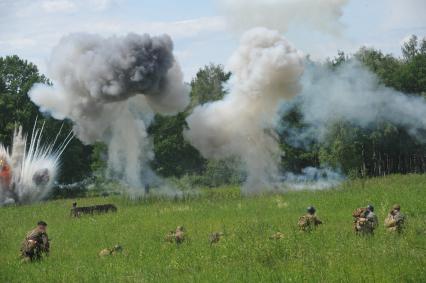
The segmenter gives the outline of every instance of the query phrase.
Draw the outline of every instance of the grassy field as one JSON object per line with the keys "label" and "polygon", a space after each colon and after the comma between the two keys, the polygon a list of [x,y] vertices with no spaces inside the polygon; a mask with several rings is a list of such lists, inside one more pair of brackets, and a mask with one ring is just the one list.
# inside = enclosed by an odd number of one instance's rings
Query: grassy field
{"label": "grassy field", "polygon": [[[181,201],[165,200],[130,201],[120,198],[95,198],[78,200],[80,206],[112,202],[118,206],[118,213],[83,217],[75,219],[69,217],[69,209],[73,200],[52,201],[28,206],[0,208],[0,282],[426,282],[426,175],[408,175],[349,182],[334,190],[289,192],[285,194],[253,197],[241,197],[237,188],[222,188],[204,192],[198,197]],[[52,249],[51,256],[35,264],[21,264],[18,258],[20,244],[25,234],[41,218],[48,223]],[[351,227],[353,209],[373,202],[381,224],[374,237],[356,237]],[[400,203],[403,211],[408,216],[408,227],[403,235],[393,235],[386,232],[382,225],[389,208],[395,203]],[[306,234],[298,231],[296,225],[298,218],[309,204],[315,205],[319,216],[325,223],[319,230]],[[164,234],[179,225],[186,226],[188,240],[180,246],[164,242]],[[97,252],[118,243],[125,247],[122,254],[101,259]],[[216,245],[210,246],[207,236],[213,231],[222,231],[226,234],[223,240]],[[278,231],[284,232],[286,238],[270,241],[269,236]]]}

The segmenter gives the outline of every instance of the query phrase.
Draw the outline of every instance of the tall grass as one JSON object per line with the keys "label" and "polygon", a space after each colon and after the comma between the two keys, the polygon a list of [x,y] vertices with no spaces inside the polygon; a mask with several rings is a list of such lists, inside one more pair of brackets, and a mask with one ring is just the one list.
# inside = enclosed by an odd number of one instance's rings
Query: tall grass
{"label": "tall grass", "polygon": [[[27,206],[0,208],[0,282],[227,282],[426,282],[426,175],[396,176],[349,182],[334,190],[289,192],[281,195],[268,195],[256,197],[241,197],[237,188],[224,188],[204,191],[199,195],[179,201],[170,200],[132,201],[116,197],[80,199],[78,204],[85,205],[112,202],[119,207],[118,213],[83,217],[76,219],[68,217],[72,200],[59,200]],[[381,225],[373,237],[358,237],[352,232],[351,215],[354,208],[373,203],[381,223],[393,203],[400,203],[403,211],[408,216],[408,227],[403,235],[388,234]],[[40,219],[47,221],[52,244],[51,256],[42,261],[32,264],[21,264],[18,258],[20,244],[25,234]],[[318,216],[326,223],[316,231],[306,234],[298,231],[296,225],[299,216],[303,214],[306,207],[311,204],[316,205]],[[179,225],[183,225],[187,231],[187,241],[180,246],[164,242],[164,234]],[[112,246],[118,243],[124,247],[123,254],[99,259],[98,252],[103,248]],[[213,231],[225,232],[225,237],[216,245],[209,245],[208,236]],[[269,236],[278,231],[284,232],[286,238],[270,241]]]}

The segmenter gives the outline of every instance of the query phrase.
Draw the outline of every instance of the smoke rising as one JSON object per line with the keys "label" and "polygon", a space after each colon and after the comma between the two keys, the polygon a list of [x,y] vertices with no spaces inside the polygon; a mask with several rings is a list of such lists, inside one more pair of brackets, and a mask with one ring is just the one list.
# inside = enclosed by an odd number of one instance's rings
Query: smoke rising
{"label": "smoke rising", "polygon": [[[189,102],[188,89],[183,82],[183,74],[173,54],[173,42],[168,35],[155,36],[131,34],[121,37],[102,38],[96,35],[82,33],[65,36],[53,50],[48,65],[48,73],[54,84],[53,86],[43,85],[36,85],[29,94],[32,101],[39,106],[41,111],[50,113],[55,119],[70,119],[74,124],[74,132],[83,143],[90,144],[99,141],[108,144],[108,164],[110,175],[119,178],[131,186],[138,188],[153,181],[154,175],[149,168],[148,163],[153,157],[152,146],[148,138],[146,129],[153,119],[154,113],[173,114],[183,110]],[[141,178],[142,174],[149,177]]]}
{"label": "smoke rising", "polygon": [[345,177],[341,174],[329,168],[323,168],[307,167],[301,170],[301,174],[295,174],[290,172],[286,172],[281,180],[285,183],[285,188],[292,190],[322,190],[331,188],[336,187],[345,180]]}
{"label": "smoke rising", "polygon": [[293,25],[304,26],[311,29],[329,33],[335,35],[340,35],[343,25],[339,20],[343,13],[343,8],[348,0],[248,0],[219,0],[228,21],[235,30],[244,31],[256,27],[264,27],[285,32]]}
{"label": "smoke rising", "polygon": [[[420,96],[409,96],[381,84],[377,76],[356,60],[351,60],[333,69],[321,64],[308,64],[301,80],[303,88],[300,94],[292,102],[297,104],[303,116],[303,121],[308,127],[298,131],[287,131],[291,135],[287,138],[294,144],[303,146],[313,140],[322,142],[327,135],[332,124],[341,121],[364,128],[369,128],[383,122],[388,122],[406,129],[409,134],[421,142],[426,142],[426,100]],[[283,111],[290,109],[286,107]]]}
{"label": "smoke rising", "polygon": [[262,28],[258,28],[246,32],[241,39],[240,45],[230,59],[229,69],[233,74],[232,86],[229,94],[222,100],[209,103],[196,107],[187,119],[188,129],[184,133],[187,140],[201,152],[204,157],[208,158],[221,159],[232,156],[240,157],[245,166],[249,177],[245,185],[245,193],[252,193],[262,189],[269,188],[271,183],[277,180],[278,174],[278,163],[281,156],[281,152],[275,131],[279,118],[278,112],[279,104],[282,100],[290,99],[296,95],[299,90],[299,79],[303,71],[303,55],[291,46],[278,32]]}

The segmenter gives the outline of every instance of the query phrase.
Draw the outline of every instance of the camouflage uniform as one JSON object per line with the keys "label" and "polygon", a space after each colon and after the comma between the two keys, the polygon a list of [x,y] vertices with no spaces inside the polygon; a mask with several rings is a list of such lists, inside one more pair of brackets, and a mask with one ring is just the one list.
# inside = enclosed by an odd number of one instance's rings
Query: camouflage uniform
{"label": "camouflage uniform", "polygon": [[114,255],[122,251],[122,247],[120,245],[116,245],[112,248],[108,248],[104,249],[99,252],[99,256],[102,257],[113,255]]}
{"label": "camouflage uniform", "polygon": [[214,232],[210,234],[209,239],[210,244],[214,244],[219,242],[221,237],[223,236],[223,233],[221,232]]}
{"label": "camouflage uniform", "polygon": [[304,215],[299,218],[298,225],[300,230],[308,232],[314,230],[318,225],[322,224],[322,221],[318,219],[318,218],[316,215],[307,213],[309,214]]}
{"label": "camouflage uniform", "polygon": [[42,253],[49,253],[50,246],[48,237],[47,233],[44,232],[37,228],[28,233],[25,239],[22,244],[21,251],[21,256],[24,261],[32,261],[40,259],[42,257]]}
{"label": "camouflage uniform", "polygon": [[175,231],[171,231],[168,233],[166,235],[164,239],[166,242],[170,242],[171,243],[176,242],[176,244],[181,244],[185,240],[185,236],[184,229],[182,226],[178,226]]}
{"label": "camouflage uniform", "polygon": [[354,219],[354,230],[359,234],[373,234],[373,233],[375,229],[378,225],[378,221],[377,217],[374,212],[370,211],[366,208],[359,208],[353,213]]}
{"label": "camouflage uniform", "polygon": [[402,232],[404,223],[405,221],[405,216],[400,212],[400,208],[399,205],[395,205],[388,215],[384,222],[386,228],[391,232],[398,232],[398,233]]}

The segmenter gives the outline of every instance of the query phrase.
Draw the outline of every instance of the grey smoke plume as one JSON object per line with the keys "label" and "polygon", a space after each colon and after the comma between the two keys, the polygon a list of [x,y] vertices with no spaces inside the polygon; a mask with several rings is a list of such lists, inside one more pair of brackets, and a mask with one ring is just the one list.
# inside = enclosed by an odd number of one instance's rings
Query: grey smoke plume
{"label": "grey smoke plume", "polygon": [[187,118],[188,130],[184,133],[187,140],[201,152],[204,157],[209,158],[221,159],[232,156],[239,157],[243,162],[248,174],[248,179],[245,186],[245,193],[251,193],[269,188],[271,183],[277,180],[278,174],[278,164],[281,154],[275,131],[279,118],[278,111],[280,102],[296,95],[299,90],[299,79],[303,71],[303,55],[291,46],[278,32],[258,27],[243,34],[240,45],[231,58],[229,68],[234,76],[230,93],[222,100],[197,106],[191,115]]}
{"label": "grey smoke plume", "polygon": [[296,144],[303,145],[307,142],[314,140],[321,142],[326,136],[331,125],[338,121],[347,122],[363,128],[369,128],[383,122],[389,122],[404,128],[415,138],[422,142],[426,141],[425,131],[426,127],[426,100],[420,96],[410,96],[380,84],[378,77],[359,62],[352,60],[332,70],[324,65],[316,64],[308,64],[301,81],[303,88],[302,92],[292,102],[298,104],[307,127],[301,131],[290,131],[289,140]]}
{"label": "grey smoke plume", "polygon": [[343,7],[347,4],[348,0],[219,0],[228,21],[236,30],[241,31],[256,27],[264,27],[278,30],[282,32],[287,31],[292,25],[303,26],[315,30],[326,32],[335,35],[339,35],[343,26],[339,20],[343,13]]}
{"label": "grey smoke plume", "polygon": [[153,158],[152,147],[147,135],[146,128],[151,122],[155,112],[163,114],[174,114],[184,109],[189,102],[188,89],[184,84],[181,70],[173,54],[173,42],[168,35],[156,36],[132,34],[122,37],[103,38],[96,35],[82,33],[69,35],[61,39],[58,45],[53,49],[48,65],[48,73],[54,84],[53,86],[43,85],[36,85],[29,94],[32,101],[39,106],[41,111],[47,112],[57,119],[71,119],[74,124],[74,131],[79,139],[88,145],[98,141],[105,142],[108,146],[108,166],[112,175],[124,181],[131,186],[138,188],[143,184],[152,183],[155,176],[146,164]]}

